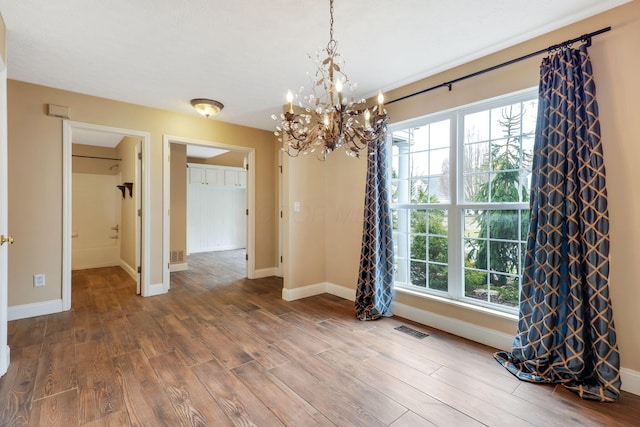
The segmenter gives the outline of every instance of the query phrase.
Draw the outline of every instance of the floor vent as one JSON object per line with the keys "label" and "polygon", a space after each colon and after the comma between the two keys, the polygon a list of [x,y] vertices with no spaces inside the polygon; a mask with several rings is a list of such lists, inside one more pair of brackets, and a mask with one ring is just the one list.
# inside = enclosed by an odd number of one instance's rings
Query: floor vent
{"label": "floor vent", "polygon": [[419,339],[422,339],[428,336],[430,336],[429,335],[420,331],[411,328],[407,326],[402,325],[395,328],[394,329],[412,336]]}

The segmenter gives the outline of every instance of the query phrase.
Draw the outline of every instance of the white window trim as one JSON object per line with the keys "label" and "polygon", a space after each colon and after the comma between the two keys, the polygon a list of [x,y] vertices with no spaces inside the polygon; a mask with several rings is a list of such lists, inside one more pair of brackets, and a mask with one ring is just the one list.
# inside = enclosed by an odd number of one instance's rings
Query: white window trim
{"label": "white window trim", "polygon": [[[462,202],[460,195],[464,184],[461,165],[463,160],[462,140],[460,136],[464,134],[463,116],[473,113],[537,98],[537,87],[531,88],[435,113],[388,125],[388,134],[405,129],[424,125],[444,120],[450,120],[451,125],[450,134],[453,142],[450,146],[450,159],[455,159],[455,166],[449,169],[449,181],[454,184],[450,188],[451,203],[437,204],[391,204],[393,209],[412,208],[416,207],[446,209],[448,213],[449,234],[448,255],[448,291],[446,292],[400,283],[394,283],[397,292],[414,295],[476,311],[487,313],[512,320],[517,318],[518,308],[498,305],[464,296],[464,270],[463,266],[464,254],[463,236],[464,220],[462,213],[464,209],[499,209],[520,210],[529,208],[529,202],[481,203]],[[391,156],[392,138],[387,138],[389,156]],[[387,181],[391,184],[391,175]]]}

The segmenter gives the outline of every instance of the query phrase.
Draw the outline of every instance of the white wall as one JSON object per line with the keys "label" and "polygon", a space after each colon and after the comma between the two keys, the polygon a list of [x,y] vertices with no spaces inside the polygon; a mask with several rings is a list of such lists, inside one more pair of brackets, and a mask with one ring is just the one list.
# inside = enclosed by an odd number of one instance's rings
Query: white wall
{"label": "white wall", "polygon": [[[119,175],[109,175],[74,173],[72,179],[72,270],[119,265],[120,255],[120,246],[119,233],[111,229],[120,223],[121,192],[115,187],[119,184]],[[118,236],[118,239],[110,239],[109,236]]]}

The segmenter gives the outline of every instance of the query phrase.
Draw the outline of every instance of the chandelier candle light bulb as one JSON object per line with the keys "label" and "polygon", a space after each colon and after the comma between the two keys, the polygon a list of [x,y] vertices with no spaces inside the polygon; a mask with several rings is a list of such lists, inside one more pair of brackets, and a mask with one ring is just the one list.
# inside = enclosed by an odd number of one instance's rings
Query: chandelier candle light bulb
{"label": "chandelier candle light bulb", "polygon": [[[325,160],[330,153],[342,148],[349,157],[360,157],[360,151],[365,150],[372,144],[386,137],[387,114],[383,107],[384,98],[380,90],[376,104],[370,112],[364,99],[358,101],[344,94],[345,89],[353,90],[357,85],[350,82],[343,69],[343,59],[337,51],[337,43],[333,36],[334,10],[333,6],[334,0],[330,0],[330,38],[327,45],[317,56],[318,67],[313,78],[313,85],[310,93],[301,100],[289,90],[286,97],[288,110],[278,116],[272,115],[273,119],[280,122],[274,133],[283,145],[283,150],[293,157],[303,154],[315,153],[319,160]],[[294,96],[300,108],[296,114],[293,109]]]}

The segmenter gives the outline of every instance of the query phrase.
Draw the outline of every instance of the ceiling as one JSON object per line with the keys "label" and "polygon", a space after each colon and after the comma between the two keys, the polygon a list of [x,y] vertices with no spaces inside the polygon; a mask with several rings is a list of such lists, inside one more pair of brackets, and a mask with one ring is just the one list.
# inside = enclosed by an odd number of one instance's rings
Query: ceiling
{"label": "ceiling", "polygon": [[[276,128],[270,115],[281,111],[287,89],[296,90],[311,83],[307,73],[315,71],[315,65],[309,58],[327,43],[329,36],[329,2],[325,0],[108,0],[0,0],[0,9],[8,30],[8,78],[165,110],[197,115],[189,103],[190,99],[203,97],[222,101],[226,108],[214,119],[269,130]],[[335,0],[334,33],[350,79],[358,84],[357,97],[368,97],[453,67],[622,4],[630,0],[448,0]]]}

